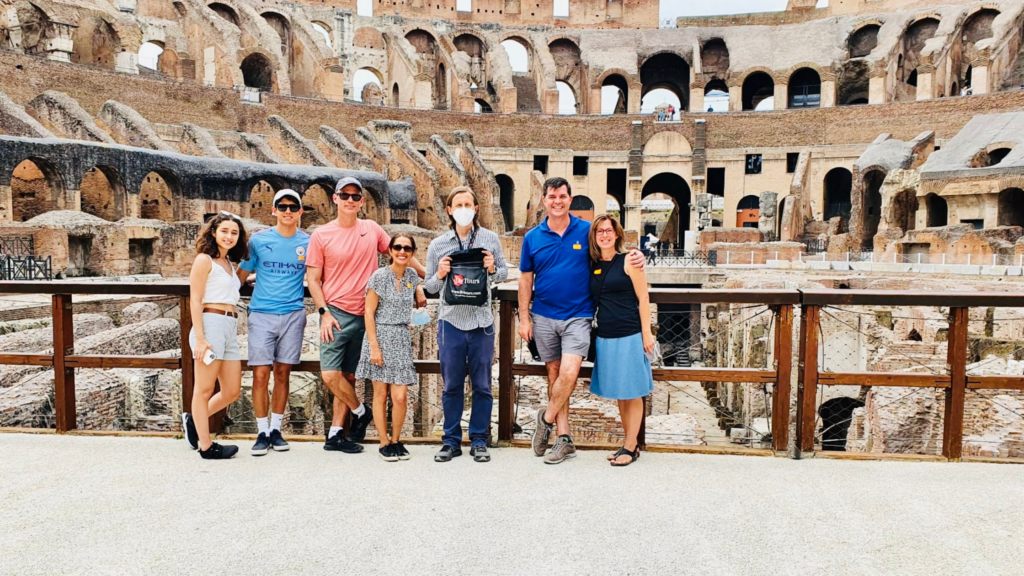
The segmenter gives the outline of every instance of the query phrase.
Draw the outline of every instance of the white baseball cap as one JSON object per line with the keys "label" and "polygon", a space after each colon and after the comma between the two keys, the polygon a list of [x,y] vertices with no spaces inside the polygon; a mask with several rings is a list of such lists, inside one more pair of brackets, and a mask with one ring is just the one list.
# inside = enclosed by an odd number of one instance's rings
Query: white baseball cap
{"label": "white baseball cap", "polygon": [[299,194],[295,191],[291,189],[286,189],[281,190],[276,193],[273,199],[273,206],[277,207],[276,206],[279,201],[283,198],[288,198],[292,199],[301,206],[302,204],[301,198]]}

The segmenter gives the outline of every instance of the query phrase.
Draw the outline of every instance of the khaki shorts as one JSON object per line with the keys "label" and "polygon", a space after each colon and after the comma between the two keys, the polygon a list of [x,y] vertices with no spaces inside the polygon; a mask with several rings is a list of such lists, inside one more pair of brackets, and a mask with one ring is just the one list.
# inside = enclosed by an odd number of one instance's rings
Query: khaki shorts
{"label": "khaki shorts", "polygon": [[533,335],[541,360],[546,363],[561,359],[562,355],[569,354],[577,355],[586,358],[589,350],[592,319],[588,317],[574,318],[566,320],[555,320],[531,313],[531,318],[533,326]]}

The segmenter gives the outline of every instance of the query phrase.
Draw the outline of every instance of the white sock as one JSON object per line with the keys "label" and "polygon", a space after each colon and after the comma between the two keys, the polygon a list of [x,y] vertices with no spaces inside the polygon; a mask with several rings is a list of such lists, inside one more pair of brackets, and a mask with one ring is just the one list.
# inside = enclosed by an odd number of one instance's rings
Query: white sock
{"label": "white sock", "polygon": [[342,427],[336,426],[332,426],[330,429],[328,437],[332,438],[342,431]]}
{"label": "white sock", "polygon": [[283,418],[284,414],[271,413],[270,429],[280,431]]}
{"label": "white sock", "polygon": [[354,416],[356,417],[360,417],[365,414],[365,404],[361,403],[359,407],[356,409],[351,411]]}
{"label": "white sock", "polygon": [[266,417],[257,417],[256,419],[258,428],[258,432],[261,434],[269,435],[270,433],[269,419]]}

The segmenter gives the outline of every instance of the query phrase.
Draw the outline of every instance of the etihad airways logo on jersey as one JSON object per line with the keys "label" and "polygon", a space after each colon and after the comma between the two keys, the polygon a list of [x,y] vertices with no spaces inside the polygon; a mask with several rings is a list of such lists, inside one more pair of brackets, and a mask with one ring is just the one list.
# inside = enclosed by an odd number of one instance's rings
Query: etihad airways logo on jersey
{"label": "etihad airways logo on jersey", "polygon": [[306,265],[303,263],[288,263],[284,262],[262,261],[262,266],[266,268],[273,269],[281,269],[304,270]]}

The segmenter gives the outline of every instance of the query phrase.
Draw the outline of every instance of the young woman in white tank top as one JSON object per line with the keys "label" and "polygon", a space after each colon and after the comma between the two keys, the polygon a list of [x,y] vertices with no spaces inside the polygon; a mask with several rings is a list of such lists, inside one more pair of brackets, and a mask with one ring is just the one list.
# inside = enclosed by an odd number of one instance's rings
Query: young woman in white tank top
{"label": "young woman in white tank top", "polygon": [[[194,359],[195,374],[191,413],[183,413],[183,430],[190,447],[199,450],[203,459],[224,459],[233,457],[237,452],[237,446],[212,443],[209,430],[209,416],[225,408],[239,398],[241,386],[241,366],[237,335],[237,312],[240,284],[236,271],[237,265],[248,258],[248,247],[245,230],[238,216],[222,211],[204,225],[197,240],[197,255],[190,273],[190,309],[193,326],[189,339]],[[221,390],[214,395],[214,387],[219,378]]]}

